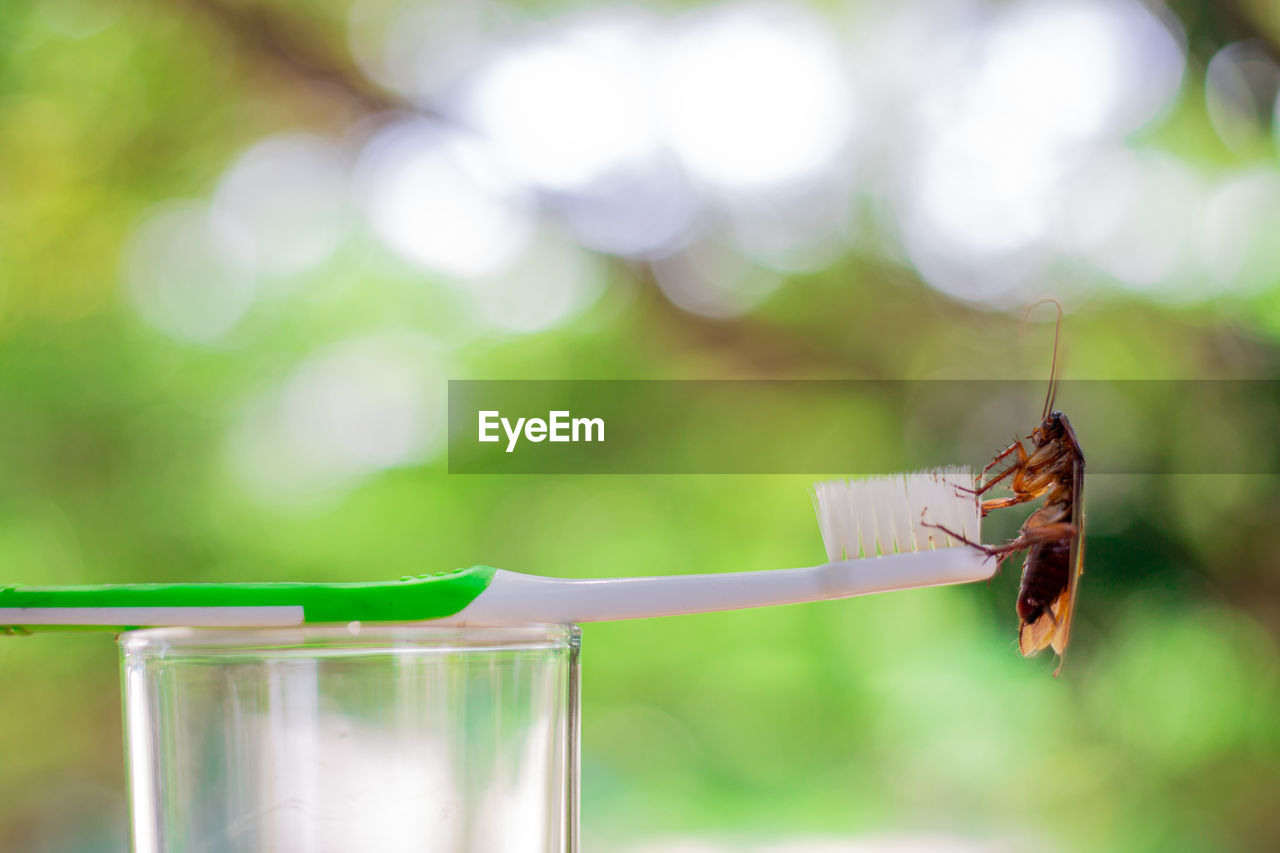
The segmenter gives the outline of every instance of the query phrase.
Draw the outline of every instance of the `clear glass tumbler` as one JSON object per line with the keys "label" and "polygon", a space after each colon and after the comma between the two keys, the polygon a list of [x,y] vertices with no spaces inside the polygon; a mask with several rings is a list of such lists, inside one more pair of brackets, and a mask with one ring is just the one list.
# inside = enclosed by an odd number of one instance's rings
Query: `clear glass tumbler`
{"label": "clear glass tumbler", "polygon": [[352,627],[250,630],[154,629],[129,632],[120,637],[134,853],[570,853],[577,850],[579,632],[576,626],[462,627],[420,626]]}

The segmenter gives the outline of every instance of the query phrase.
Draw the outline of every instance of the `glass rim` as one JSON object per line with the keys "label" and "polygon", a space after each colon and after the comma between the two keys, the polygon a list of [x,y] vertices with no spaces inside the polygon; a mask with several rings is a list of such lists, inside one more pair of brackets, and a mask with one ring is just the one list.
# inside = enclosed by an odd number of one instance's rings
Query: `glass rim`
{"label": "glass rim", "polygon": [[521,650],[546,650],[578,647],[582,630],[575,624],[529,623],[506,625],[438,624],[432,623],[353,623],[267,627],[162,627],[133,629],[120,634],[116,641],[124,655],[248,654],[283,650],[369,653],[407,651],[413,649],[458,651]]}

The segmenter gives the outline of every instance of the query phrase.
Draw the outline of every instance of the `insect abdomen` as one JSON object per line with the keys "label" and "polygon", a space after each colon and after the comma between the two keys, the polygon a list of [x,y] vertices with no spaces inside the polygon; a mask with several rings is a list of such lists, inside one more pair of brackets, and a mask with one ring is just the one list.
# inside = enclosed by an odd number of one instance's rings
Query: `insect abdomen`
{"label": "insect abdomen", "polygon": [[1024,565],[1017,603],[1017,611],[1021,622],[1033,622],[1053,604],[1068,586],[1070,577],[1070,559],[1071,543],[1070,538],[1058,541],[1038,544],[1031,547]]}

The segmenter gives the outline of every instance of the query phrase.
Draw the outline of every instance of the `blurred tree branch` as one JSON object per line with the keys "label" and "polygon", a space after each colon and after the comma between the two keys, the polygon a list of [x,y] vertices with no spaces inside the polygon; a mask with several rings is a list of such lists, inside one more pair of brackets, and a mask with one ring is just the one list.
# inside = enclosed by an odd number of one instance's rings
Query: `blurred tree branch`
{"label": "blurred tree branch", "polygon": [[1280,64],[1280,7],[1272,0],[1237,0],[1228,4],[1235,12],[1234,18],[1256,38],[1262,41],[1273,58]]}
{"label": "blurred tree branch", "polygon": [[[359,117],[395,112],[412,112],[447,122],[451,120],[430,107],[411,103],[377,86],[308,16],[294,13],[292,7],[237,0],[179,0],[222,30],[244,56],[290,75],[328,97],[339,99]],[[778,323],[747,317],[718,320],[690,313],[674,305],[662,292],[647,265],[618,260],[639,285],[651,307],[648,315],[664,337],[681,347],[710,354],[731,364],[734,372],[754,376],[802,375],[876,375],[877,367],[840,346]]]}
{"label": "blurred tree branch", "polygon": [[1187,35],[1189,56],[1205,67],[1216,52],[1226,45],[1237,41],[1256,40],[1275,59],[1280,60],[1280,10],[1272,0],[1229,0],[1223,3],[1216,0],[1166,0],[1168,7],[1180,23]]}
{"label": "blurred tree branch", "polygon": [[180,0],[188,7],[195,10],[222,29],[246,54],[273,65],[309,85],[337,96],[358,112],[373,114],[396,111],[412,111],[420,114],[435,115],[434,111],[411,103],[373,83],[343,51],[334,48],[320,30],[304,15],[292,14],[288,5],[283,9],[260,4],[241,3],[234,0]]}
{"label": "blurred tree branch", "polygon": [[[714,318],[686,310],[673,303],[658,284],[652,267],[643,262],[618,260],[639,286],[646,313],[661,339],[691,351],[722,359],[739,378],[900,378],[899,374],[886,364],[877,337],[869,347],[858,345],[868,337],[857,333],[857,322],[815,323],[800,326],[757,312],[723,318]],[[859,315],[857,308],[864,292],[850,285],[832,300],[824,301],[830,316],[853,318]],[[922,306],[919,297],[907,289],[885,288],[881,295],[881,310],[916,310]],[[894,272],[859,266],[846,272],[849,276],[863,275],[888,283]]]}
{"label": "blurred tree branch", "polygon": [[[282,71],[328,97],[340,100],[359,117],[395,112],[412,112],[449,123],[450,119],[428,105],[415,104],[377,85],[355,64],[336,40],[299,7],[253,0],[179,0],[223,31],[244,56]],[[761,315],[716,319],[683,310],[665,297],[646,264],[616,260],[640,286],[649,304],[648,316],[670,343],[724,358],[745,375],[879,376],[885,366],[859,348],[811,327],[803,329]],[[1169,7],[1186,28],[1191,54],[1204,64],[1221,46],[1239,40],[1255,38],[1280,57],[1280,8],[1267,0],[1167,0]]]}
{"label": "blurred tree branch", "polygon": [[823,345],[812,336],[752,316],[741,316],[719,320],[692,313],[673,304],[656,284],[647,268],[639,277],[643,284],[641,292],[650,304],[648,313],[667,340],[686,350],[719,355],[729,362],[740,376],[755,378],[774,377],[825,377],[850,375],[865,376],[874,371],[868,364],[855,364],[851,354]]}

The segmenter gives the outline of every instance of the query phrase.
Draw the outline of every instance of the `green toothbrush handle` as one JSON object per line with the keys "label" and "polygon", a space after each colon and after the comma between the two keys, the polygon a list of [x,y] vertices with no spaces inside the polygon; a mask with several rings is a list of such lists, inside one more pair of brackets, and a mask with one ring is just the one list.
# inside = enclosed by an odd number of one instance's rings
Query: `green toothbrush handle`
{"label": "green toothbrush handle", "polygon": [[397,581],[351,583],[199,583],[34,587],[0,586],[0,633],[27,633],[34,630],[112,629],[167,625],[248,627],[353,622],[408,622],[443,618],[458,613],[489,587],[496,569],[485,566],[474,567],[401,578]]}

